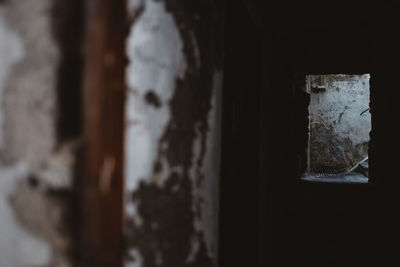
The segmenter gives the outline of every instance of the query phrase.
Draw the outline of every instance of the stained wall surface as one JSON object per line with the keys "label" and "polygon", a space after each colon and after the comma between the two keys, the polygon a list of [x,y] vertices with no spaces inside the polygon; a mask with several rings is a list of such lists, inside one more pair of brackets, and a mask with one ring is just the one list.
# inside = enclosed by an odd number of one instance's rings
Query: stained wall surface
{"label": "stained wall surface", "polygon": [[127,252],[125,259],[125,266],[216,266],[218,250],[218,203],[220,147],[220,120],[222,77],[221,23],[214,1],[202,1],[185,4],[179,1],[131,0],[128,5],[132,23],[127,42],[127,54],[129,62],[126,72],[127,76],[126,135],[125,160],[126,196],[125,204]]}
{"label": "stained wall surface", "polygon": [[371,116],[368,110],[361,115],[361,113],[369,108],[370,89],[369,84],[370,74],[363,75],[314,75],[308,76],[310,80],[310,104],[309,109],[310,117],[310,172],[333,172],[333,173],[346,171],[352,167],[359,161],[368,156],[368,143],[370,139],[369,134],[371,130]]}

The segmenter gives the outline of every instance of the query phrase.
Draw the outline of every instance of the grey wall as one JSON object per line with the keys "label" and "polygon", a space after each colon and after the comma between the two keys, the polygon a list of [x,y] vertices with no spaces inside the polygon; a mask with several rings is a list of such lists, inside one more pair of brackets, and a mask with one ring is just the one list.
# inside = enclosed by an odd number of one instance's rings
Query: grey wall
{"label": "grey wall", "polygon": [[127,54],[130,61],[127,70],[127,82],[128,88],[126,114],[126,146],[125,150],[126,198],[125,204],[126,220],[127,252],[125,266],[145,267],[152,266],[215,266],[217,260],[218,228],[218,195],[220,151],[220,122],[222,75],[221,24],[214,1],[199,1],[186,4],[181,1],[131,0],[128,5],[132,22],[127,43]]}
{"label": "grey wall", "polygon": [[311,87],[324,86],[327,91],[316,92],[311,89],[310,94],[310,104],[309,108],[310,116],[310,172],[339,172],[346,171],[359,161],[368,156],[368,151],[369,133],[371,129],[371,117],[368,111],[360,116],[360,113],[369,107],[369,97],[370,93],[369,82],[369,74],[363,75],[313,75],[309,76]]}
{"label": "grey wall", "polygon": [[71,190],[76,142],[59,142],[57,135],[57,121],[59,113],[57,97],[58,73],[62,52],[53,34],[53,20],[54,2],[50,0],[14,0],[0,2],[0,149],[0,266],[14,267],[35,266],[70,266],[69,253],[71,237],[67,216],[69,204],[68,194]]}

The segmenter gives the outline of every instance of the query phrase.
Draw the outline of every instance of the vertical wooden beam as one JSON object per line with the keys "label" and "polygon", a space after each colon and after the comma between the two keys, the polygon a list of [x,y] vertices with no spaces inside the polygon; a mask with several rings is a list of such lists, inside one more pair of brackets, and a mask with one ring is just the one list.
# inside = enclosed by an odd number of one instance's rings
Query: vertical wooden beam
{"label": "vertical wooden beam", "polygon": [[84,252],[83,256],[84,266],[97,266],[118,267],[122,265],[123,183],[123,142],[125,85],[124,81],[125,63],[126,8],[125,0],[86,0],[85,53],[83,105],[84,155],[83,225],[83,238]]}

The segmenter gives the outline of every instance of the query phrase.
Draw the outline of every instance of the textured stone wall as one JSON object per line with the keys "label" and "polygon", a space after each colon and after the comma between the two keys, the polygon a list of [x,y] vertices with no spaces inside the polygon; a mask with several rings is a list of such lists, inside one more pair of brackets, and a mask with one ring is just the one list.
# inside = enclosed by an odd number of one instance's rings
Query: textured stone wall
{"label": "textured stone wall", "polygon": [[127,121],[126,138],[126,199],[125,203],[127,252],[125,266],[145,267],[162,266],[215,266],[217,260],[218,228],[218,197],[220,146],[220,119],[222,76],[221,23],[213,1],[182,1],[130,0],[129,9],[132,22],[127,45],[127,54],[130,61],[127,70],[127,81],[128,87],[126,117]]}
{"label": "textured stone wall", "polygon": [[0,210],[0,266],[14,267],[35,266],[70,266],[69,254],[71,238],[69,214],[70,196],[74,166],[76,142],[71,140],[60,142],[57,132],[57,124],[61,111],[58,107],[58,79],[63,53],[54,34],[54,22],[55,2],[50,0],[12,0],[0,2]]}
{"label": "textured stone wall", "polygon": [[[361,115],[360,114],[369,107],[369,97],[370,93],[369,80],[369,74],[363,75],[315,75],[309,76],[311,88],[310,93],[311,96],[309,109],[310,113],[310,172],[342,172],[347,170],[354,166],[357,162],[368,156],[368,150],[369,134],[371,130],[371,116],[368,111]],[[325,90],[318,89],[317,86],[323,86]]]}

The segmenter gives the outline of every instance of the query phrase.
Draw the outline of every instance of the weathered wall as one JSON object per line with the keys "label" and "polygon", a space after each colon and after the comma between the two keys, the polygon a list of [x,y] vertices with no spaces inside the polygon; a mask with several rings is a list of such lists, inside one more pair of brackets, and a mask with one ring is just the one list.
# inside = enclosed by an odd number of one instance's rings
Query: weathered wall
{"label": "weathered wall", "polygon": [[[368,156],[368,150],[369,134],[371,130],[371,116],[368,111],[360,116],[361,113],[369,107],[369,97],[370,93],[369,89],[369,74],[363,75],[336,75],[310,76],[311,88],[310,93],[311,97],[309,109],[310,113],[310,172],[340,172],[345,171],[354,166],[354,164]],[[316,86],[324,86],[326,91],[316,92]]]}
{"label": "weathered wall", "polygon": [[130,0],[129,7],[132,23],[127,44],[127,53],[130,61],[127,71],[128,92],[126,114],[127,123],[126,136],[126,202],[126,235],[127,245],[126,266],[146,267],[159,266],[215,266],[217,258],[218,228],[218,196],[220,145],[220,114],[222,77],[221,24],[213,1],[207,0],[187,3],[183,1]]}
{"label": "weathered wall", "polygon": [[71,237],[70,226],[68,218],[74,165],[74,142],[59,142],[57,131],[57,121],[62,112],[58,107],[58,79],[63,53],[54,34],[58,33],[59,28],[54,29],[53,12],[57,11],[52,0],[14,0],[0,2],[0,169],[0,266],[14,267],[35,266],[70,266],[69,256]]}

